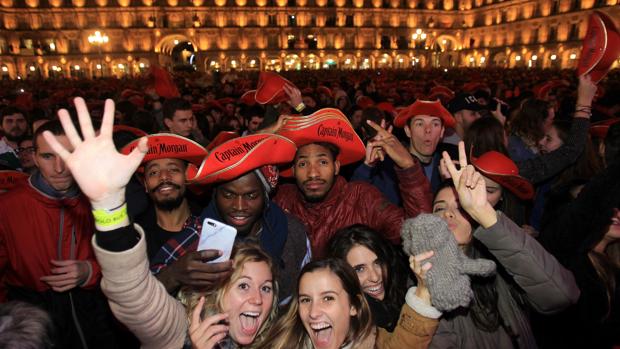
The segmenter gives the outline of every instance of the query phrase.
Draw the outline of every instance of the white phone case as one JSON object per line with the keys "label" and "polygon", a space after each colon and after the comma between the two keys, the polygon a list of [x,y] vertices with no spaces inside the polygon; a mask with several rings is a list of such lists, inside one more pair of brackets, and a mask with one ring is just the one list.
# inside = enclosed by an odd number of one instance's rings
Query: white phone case
{"label": "white phone case", "polygon": [[229,259],[231,254],[237,232],[235,228],[233,227],[213,219],[208,218],[204,220],[197,250],[200,251],[208,249],[214,249],[223,251],[223,255],[214,260],[208,261],[211,263],[223,262]]}

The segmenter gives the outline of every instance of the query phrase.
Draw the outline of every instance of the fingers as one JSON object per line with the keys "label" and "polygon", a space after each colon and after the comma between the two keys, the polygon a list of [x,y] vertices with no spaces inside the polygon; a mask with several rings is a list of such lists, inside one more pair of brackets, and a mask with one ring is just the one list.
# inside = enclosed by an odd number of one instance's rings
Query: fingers
{"label": "fingers", "polygon": [[70,115],[66,109],[60,109],[58,112],[58,116],[61,123],[66,136],[73,147],[76,148],[82,143],[82,140],[74,126]]}
{"label": "fingers", "polygon": [[56,266],[65,266],[74,265],[78,263],[80,261],[74,260],[51,260],[50,263]]}
{"label": "fingers", "polygon": [[467,160],[467,158],[465,150],[465,146],[464,142],[460,141],[458,144],[459,160],[460,168],[462,169],[466,167],[468,163]]}
{"label": "fingers", "polygon": [[416,262],[419,263],[433,256],[434,255],[434,251],[430,250],[431,251],[427,251],[414,256],[413,257]]}
{"label": "fingers", "polygon": [[112,138],[113,131],[113,127],[115,111],[115,107],[114,103],[110,98],[105,101],[104,111],[100,131],[101,136],[105,138]]}
{"label": "fingers", "polygon": [[50,146],[54,152],[58,154],[64,162],[69,157],[71,153],[62,145],[58,142],[55,135],[54,135],[49,131],[44,131],[43,136],[46,141]]}
{"label": "fingers", "polygon": [[190,332],[192,331],[200,325],[200,315],[202,311],[204,304],[205,301],[204,297],[200,297],[199,301],[192,311],[190,327]]}
{"label": "fingers", "polygon": [[222,255],[222,251],[218,250],[211,249],[207,249],[207,250],[200,251],[200,255],[203,261],[208,261],[216,259]]}
{"label": "fingers", "polygon": [[[84,99],[80,97],[75,97],[74,102],[78,116],[78,121],[79,119],[80,126],[84,140],[91,139],[95,137],[95,132],[93,128],[92,122]],[[108,103],[106,100],[106,109],[108,109]],[[113,107],[112,112],[113,114]]]}
{"label": "fingers", "polygon": [[461,177],[461,182],[464,182],[465,186],[472,189],[475,187],[475,183],[474,179],[475,169],[472,165],[467,165],[463,173],[463,177]]}
{"label": "fingers", "polygon": [[444,161],[444,165],[446,168],[450,176],[450,178],[457,179],[458,181],[458,172],[455,166],[455,165],[449,155],[445,150],[442,154],[442,158]]}
{"label": "fingers", "polygon": [[366,120],[367,124],[377,131],[378,135],[385,137],[389,136],[389,133],[383,128],[382,127],[371,120]]}

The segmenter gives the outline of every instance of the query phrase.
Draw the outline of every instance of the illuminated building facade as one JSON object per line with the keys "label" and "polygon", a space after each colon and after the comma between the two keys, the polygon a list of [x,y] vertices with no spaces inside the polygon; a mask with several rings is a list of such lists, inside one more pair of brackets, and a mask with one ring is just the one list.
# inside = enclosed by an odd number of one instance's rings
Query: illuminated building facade
{"label": "illuminated building facade", "polygon": [[620,0],[387,0],[0,0],[0,72],[4,78],[29,77],[135,75],[146,69],[153,63],[169,67],[192,64],[197,70],[300,69],[338,68],[343,69],[475,66],[491,66],[574,67],[577,61],[589,14],[594,10],[604,11],[612,18],[620,18]]}

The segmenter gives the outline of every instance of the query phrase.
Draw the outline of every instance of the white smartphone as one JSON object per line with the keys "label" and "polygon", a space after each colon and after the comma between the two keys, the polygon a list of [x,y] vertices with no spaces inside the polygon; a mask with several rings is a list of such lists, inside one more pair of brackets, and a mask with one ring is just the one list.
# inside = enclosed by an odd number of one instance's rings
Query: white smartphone
{"label": "white smartphone", "polygon": [[210,218],[206,218],[203,223],[197,251],[200,251],[208,249],[215,249],[223,251],[223,255],[214,260],[208,261],[211,263],[223,262],[229,259],[231,254],[237,232],[235,228],[226,224]]}

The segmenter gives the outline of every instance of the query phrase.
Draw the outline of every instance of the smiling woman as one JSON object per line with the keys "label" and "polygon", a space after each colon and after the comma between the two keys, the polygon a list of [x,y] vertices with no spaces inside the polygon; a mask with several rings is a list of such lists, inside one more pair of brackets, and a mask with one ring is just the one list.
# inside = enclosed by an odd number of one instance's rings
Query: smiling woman
{"label": "smiling woman", "polygon": [[[376,328],[372,323],[370,309],[362,291],[356,273],[343,259],[330,258],[308,263],[301,271],[298,281],[298,292],[294,294],[289,309],[272,327],[259,349],[367,349],[374,348],[381,349],[404,348],[421,349],[427,347],[437,326],[437,318],[442,314],[430,306],[430,296],[426,300],[417,296],[415,288],[411,288],[406,297],[407,306],[403,306],[398,325],[392,333]],[[421,267],[421,259],[414,260],[411,256],[412,266],[422,279],[429,267]]]}
{"label": "smiling woman", "polygon": [[191,319],[189,330],[193,348],[200,349],[245,347],[253,344],[263,333],[275,316],[277,307],[277,284],[273,279],[274,267],[269,256],[257,245],[245,243],[241,243],[235,246],[232,259],[233,263],[233,272],[230,278],[214,289],[203,293],[188,289],[184,289],[180,293],[181,301],[185,304]]}

